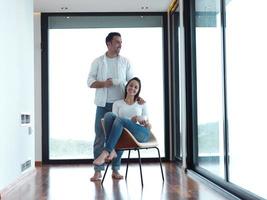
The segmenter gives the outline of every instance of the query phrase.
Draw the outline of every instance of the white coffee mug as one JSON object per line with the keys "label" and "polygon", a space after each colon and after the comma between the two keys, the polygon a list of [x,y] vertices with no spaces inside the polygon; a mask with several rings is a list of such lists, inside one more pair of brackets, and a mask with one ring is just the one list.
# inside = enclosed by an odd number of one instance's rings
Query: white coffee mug
{"label": "white coffee mug", "polygon": [[119,85],[120,84],[120,80],[118,79],[112,79],[113,85]]}

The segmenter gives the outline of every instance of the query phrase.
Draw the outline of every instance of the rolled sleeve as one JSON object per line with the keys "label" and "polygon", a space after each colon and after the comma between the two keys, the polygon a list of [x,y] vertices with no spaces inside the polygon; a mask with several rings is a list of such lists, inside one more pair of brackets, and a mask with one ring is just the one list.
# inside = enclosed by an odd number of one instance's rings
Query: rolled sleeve
{"label": "rolled sleeve", "polygon": [[98,64],[97,60],[94,60],[92,64],[91,63],[91,68],[88,76],[87,83],[88,87],[90,87],[97,79]]}
{"label": "rolled sleeve", "polygon": [[132,68],[129,61],[127,59],[127,62],[126,67],[127,65],[126,70],[127,70],[126,73],[126,80],[128,81],[134,77],[133,69]]}

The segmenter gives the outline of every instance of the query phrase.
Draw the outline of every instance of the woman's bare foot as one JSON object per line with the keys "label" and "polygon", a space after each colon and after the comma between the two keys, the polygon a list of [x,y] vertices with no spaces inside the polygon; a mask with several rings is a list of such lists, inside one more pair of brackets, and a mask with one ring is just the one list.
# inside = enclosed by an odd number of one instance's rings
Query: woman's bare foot
{"label": "woman's bare foot", "polygon": [[112,161],[113,159],[117,157],[117,154],[115,150],[112,150],[112,151],[107,158],[108,161]]}
{"label": "woman's bare foot", "polygon": [[101,165],[105,163],[105,161],[109,155],[109,152],[105,150],[103,150],[103,151],[93,162],[94,165]]}
{"label": "woman's bare foot", "polygon": [[112,176],[113,179],[117,179],[118,180],[123,179],[123,175],[122,175],[117,171],[113,171]]}
{"label": "woman's bare foot", "polygon": [[94,181],[92,182],[97,181],[101,181],[101,176],[102,178],[101,172],[96,171],[92,177],[91,176],[90,181]]}

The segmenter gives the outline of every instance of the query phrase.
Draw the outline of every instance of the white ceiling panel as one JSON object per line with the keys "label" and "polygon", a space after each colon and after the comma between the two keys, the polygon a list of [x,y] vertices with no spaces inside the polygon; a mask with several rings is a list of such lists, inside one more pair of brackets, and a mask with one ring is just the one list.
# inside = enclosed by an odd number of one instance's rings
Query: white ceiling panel
{"label": "white ceiling panel", "polygon": [[166,12],[172,0],[34,0],[34,11],[37,12]]}

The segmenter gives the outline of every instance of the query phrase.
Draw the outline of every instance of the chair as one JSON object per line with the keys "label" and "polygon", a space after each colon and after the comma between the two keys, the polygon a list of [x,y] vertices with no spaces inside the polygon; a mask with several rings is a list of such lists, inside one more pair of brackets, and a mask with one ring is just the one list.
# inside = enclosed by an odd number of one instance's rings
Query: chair
{"label": "chair", "polygon": [[[131,150],[137,150],[138,154],[139,164],[140,173],[142,188],[143,186],[143,179],[141,163],[140,150],[143,149],[149,149],[153,148],[157,149],[161,172],[162,176],[162,180],[164,181],[164,176],[163,172],[161,159],[160,154],[160,152],[157,146],[158,146],[158,143],[155,136],[154,136],[152,132],[151,135],[148,141],[143,143],[138,142],[128,129],[124,128],[123,131],[123,132],[115,148],[117,151],[122,150],[128,150],[128,155],[126,169],[125,179],[127,179],[128,167],[130,158],[130,154]],[[103,184],[104,180],[110,164],[112,162],[108,162],[104,174],[101,184]],[[101,121],[104,132],[106,135],[105,131],[104,124],[104,119],[101,120]]]}

